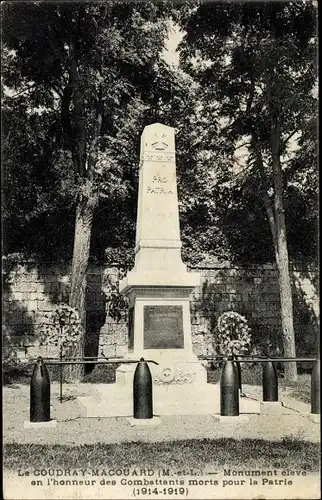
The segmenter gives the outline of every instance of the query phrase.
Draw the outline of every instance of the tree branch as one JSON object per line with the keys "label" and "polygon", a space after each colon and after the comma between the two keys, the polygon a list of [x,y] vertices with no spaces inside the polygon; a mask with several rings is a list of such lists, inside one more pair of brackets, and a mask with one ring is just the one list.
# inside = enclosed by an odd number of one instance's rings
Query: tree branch
{"label": "tree branch", "polygon": [[20,91],[13,95],[9,95],[6,91],[5,93],[7,96],[13,99],[14,99],[27,92],[29,92],[34,89],[36,85],[34,84],[25,89]]}
{"label": "tree branch", "polygon": [[63,95],[64,90],[63,86],[61,86],[57,84],[57,83],[52,85],[53,90],[56,92],[59,97],[62,97]]}
{"label": "tree branch", "polygon": [[284,214],[282,199],[283,193],[283,178],[281,166],[280,161],[280,126],[278,118],[276,114],[272,112],[271,129],[271,144],[272,156],[273,174],[275,193],[274,200],[274,204],[276,217],[276,221],[280,220],[280,216]]}
{"label": "tree branch", "polygon": [[298,133],[299,130],[297,129],[293,130],[287,137],[287,138],[282,141],[281,149],[284,149],[286,146],[289,140],[297,133]]}
{"label": "tree branch", "polygon": [[103,101],[102,82],[100,82],[99,85],[97,104],[97,114],[94,126],[93,136],[90,144],[88,153],[87,162],[86,168],[89,180],[93,178],[93,170],[97,161],[98,150],[99,144],[99,140],[103,119],[104,105]]}
{"label": "tree branch", "polygon": [[261,151],[257,139],[256,134],[254,128],[252,131],[252,147],[254,151],[256,165],[259,171],[262,182],[262,192],[263,200],[267,215],[272,235],[273,242],[275,254],[278,260],[277,234],[277,230],[275,217],[274,212],[270,198],[267,191],[267,177],[265,171],[264,164]]}
{"label": "tree branch", "polygon": [[235,147],[234,150],[235,151],[236,151],[241,148],[248,145],[251,145],[251,142],[249,141],[247,141],[245,142],[240,145]]}
{"label": "tree branch", "polygon": [[61,120],[63,132],[66,134],[68,145],[73,157],[73,161],[76,161],[75,145],[74,140],[70,112],[70,106],[72,93],[72,89],[69,83],[64,89],[63,94],[61,100]]}
{"label": "tree branch", "polygon": [[85,165],[86,159],[86,136],[85,127],[84,104],[83,94],[80,88],[80,80],[78,72],[75,43],[72,36],[70,43],[70,77],[74,103],[74,115],[75,123],[74,121],[73,140],[75,141],[74,148],[79,173],[84,176],[86,173]]}

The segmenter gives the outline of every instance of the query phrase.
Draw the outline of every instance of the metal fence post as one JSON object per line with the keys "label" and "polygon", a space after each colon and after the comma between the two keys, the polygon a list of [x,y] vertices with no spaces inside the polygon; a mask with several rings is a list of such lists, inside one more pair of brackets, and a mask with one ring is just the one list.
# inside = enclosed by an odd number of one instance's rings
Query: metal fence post
{"label": "metal fence post", "polygon": [[237,367],[235,361],[228,359],[224,364],[221,375],[220,384],[220,410],[221,416],[239,416],[239,380]]}
{"label": "metal fence post", "polygon": [[141,358],[136,367],[133,380],[133,415],[135,419],[149,419],[153,418],[153,409],[152,386],[152,378],[150,370],[148,365],[144,358]]}
{"label": "metal fence post", "polygon": [[50,421],[50,379],[48,370],[43,361],[43,357],[38,357],[31,377],[30,386],[30,422],[43,422]]}
{"label": "metal fence post", "polygon": [[240,361],[239,361],[237,356],[235,354],[234,359],[235,363],[236,361],[236,365],[238,376],[238,385],[240,392],[241,395],[242,393],[242,387],[241,370]]}
{"label": "metal fence post", "polygon": [[271,361],[262,363],[262,373],[263,395],[263,401],[272,402],[278,402],[278,381],[275,364]]}
{"label": "metal fence post", "polygon": [[316,414],[320,414],[320,360],[321,359],[317,358],[314,363],[311,376],[311,413]]}
{"label": "metal fence post", "polygon": [[61,404],[63,400],[63,363],[62,365],[63,357],[63,348],[61,344],[60,349],[60,365],[59,372],[60,390],[60,394],[59,398]]}

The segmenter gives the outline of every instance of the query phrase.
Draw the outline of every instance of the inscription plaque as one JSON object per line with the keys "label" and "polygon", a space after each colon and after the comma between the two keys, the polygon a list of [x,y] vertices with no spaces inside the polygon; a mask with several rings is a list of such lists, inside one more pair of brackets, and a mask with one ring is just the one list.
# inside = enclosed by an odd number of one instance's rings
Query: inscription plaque
{"label": "inscription plaque", "polygon": [[166,305],[162,306],[144,306],[144,349],[177,349],[184,348],[183,319],[182,306],[177,306]]}

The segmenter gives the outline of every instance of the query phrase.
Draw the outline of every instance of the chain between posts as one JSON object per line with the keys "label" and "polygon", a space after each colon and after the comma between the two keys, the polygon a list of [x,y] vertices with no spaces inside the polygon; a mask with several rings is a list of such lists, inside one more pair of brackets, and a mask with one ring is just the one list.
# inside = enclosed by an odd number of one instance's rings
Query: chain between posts
{"label": "chain between posts", "polygon": [[[108,364],[135,364],[139,363],[143,359],[137,360],[126,360],[122,358],[108,358],[103,354],[104,358],[92,357],[74,357],[62,359],[62,351],[60,351],[60,355],[59,359],[55,358],[41,358],[45,365],[60,365],[59,390],[59,400],[61,404],[63,400],[63,384],[62,369],[64,365],[87,364]],[[146,362],[152,363],[156,365],[160,364],[154,360],[143,360]],[[31,359],[30,363],[33,361]]]}
{"label": "chain between posts", "polygon": [[[147,363],[160,364],[155,361],[142,358],[138,360],[127,360],[120,358],[109,359],[105,357],[104,361],[97,361],[101,358],[80,359],[74,358],[70,361],[59,361],[54,358],[48,358],[46,363],[43,357],[38,357],[33,373],[30,386],[30,414],[31,421],[45,421],[50,420],[50,381],[48,371],[46,377],[46,365],[55,365],[74,364],[116,364],[129,363],[138,365],[134,377],[134,418],[153,418],[152,397],[152,379]],[[278,402],[278,387],[276,371],[273,365],[274,361],[314,361],[311,377],[311,414],[320,414],[320,358],[257,358],[236,360],[237,355],[225,357],[221,356],[206,357],[202,359],[214,360],[218,359],[224,361],[224,366],[220,382],[221,416],[239,416],[239,408],[238,389],[241,389],[241,377],[237,370],[237,365],[243,362],[258,362],[263,364],[263,402]],[[62,403],[62,377],[60,377],[60,403]]]}
{"label": "chain between posts", "polygon": [[[233,356],[207,356],[203,357],[202,355],[197,358],[201,360],[216,361],[225,361],[234,359],[237,363],[254,363],[256,362],[260,363],[265,362],[315,362],[319,357],[305,358],[283,358],[265,357],[243,358],[242,355],[235,355]],[[237,358],[241,358],[243,359],[236,359]]]}
{"label": "chain between posts", "polygon": [[[96,357],[67,357],[63,359],[61,356],[58,358],[52,358],[42,357],[43,361],[48,365],[54,365],[77,364],[132,364],[137,363],[140,361],[139,359],[135,360],[129,360],[122,358],[108,358],[106,357],[102,358]],[[160,364],[154,360],[144,359],[147,362],[152,363],[156,365]],[[33,364],[38,358],[32,359],[27,364]]]}
{"label": "chain between posts", "polygon": [[[114,360],[106,360],[102,361],[90,360],[73,360],[69,361],[67,360],[61,361],[52,359],[52,360],[47,361],[46,358],[43,358],[45,363],[48,365],[63,365],[84,364],[135,364],[139,362],[141,360],[126,360],[122,359]],[[144,358],[144,361],[158,365],[158,364],[160,364],[153,360],[145,360]]]}
{"label": "chain between posts", "polygon": [[[58,358],[43,357],[44,362],[47,364],[111,364],[136,363],[140,360],[127,360],[123,358],[78,357],[70,357],[66,358],[62,361]],[[297,358],[286,358],[262,357],[258,356],[253,358],[243,358],[243,355],[234,355],[235,361],[239,363],[246,363],[279,362],[313,362],[320,358],[319,357]],[[232,356],[198,356],[198,359],[202,361],[224,361],[231,360]],[[27,365],[36,363],[37,357],[29,360]],[[153,360],[145,360],[148,362],[158,365],[159,363]]]}
{"label": "chain between posts", "polygon": [[[200,360],[224,362],[220,385],[221,391],[221,416],[230,415],[234,416],[239,414],[238,403],[238,385],[242,396],[241,387],[241,371],[237,369],[241,363],[261,363],[263,371],[263,402],[278,402],[278,382],[275,365],[276,362],[313,362],[311,378],[311,414],[320,414],[320,356],[303,358],[291,357],[278,357],[260,356],[252,357],[245,355],[231,355],[225,356],[219,355],[217,356],[199,356]],[[236,369],[234,373],[233,366],[235,363]],[[226,374],[226,378],[222,376]]]}

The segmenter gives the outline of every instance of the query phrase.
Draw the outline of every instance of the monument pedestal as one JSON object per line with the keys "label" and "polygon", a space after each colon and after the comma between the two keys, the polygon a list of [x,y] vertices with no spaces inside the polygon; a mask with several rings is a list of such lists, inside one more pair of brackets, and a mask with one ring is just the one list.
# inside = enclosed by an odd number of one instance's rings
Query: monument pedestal
{"label": "monument pedestal", "polygon": [[[198,286],[201,280],[198,273],[177,273],[174,268],[172,273],[163,272],[156,277],[157,273],[140,274],[132,271],[120,284],[120,289],[128,296],[130,305],[129,352],[127,359],[143,359],[155,361],[157,364],[150,362],[149,367],[152,375],[156,414],[176,414],[181,411],[187,411],[187,401],[189,401],[189,414],[195,406],[193,413],[198,412],[202,398],[201,394],[207,385],[207,373],[192,350],[189,295],[194,286]],[[123,364],[116,370],[116,383],[120,386],[128,386],[132,384],[136,364]]]}
{"label": "monument pedestal", "polygon": [[[127,358],[152,360],[159,364],[149,364],[154,385],[178,385],[187,384],[191,387],[195,384],[200,385],[207,383],[207,373],[192,350],[189,295],[194,286],[198,286],[200,282],[199,274],[191,273],[179,274],[174,270],[170,273],[161,273],[156,280],[156,273],[143,274],[132,272],[120,283],[120,289],[129,297],[130,310],[129,333],[129,352]],[[126,385],[132,383],[135,365],[121,365],[116,372],[116,383]],[[160,282],[152,285],[151,280]]]}

